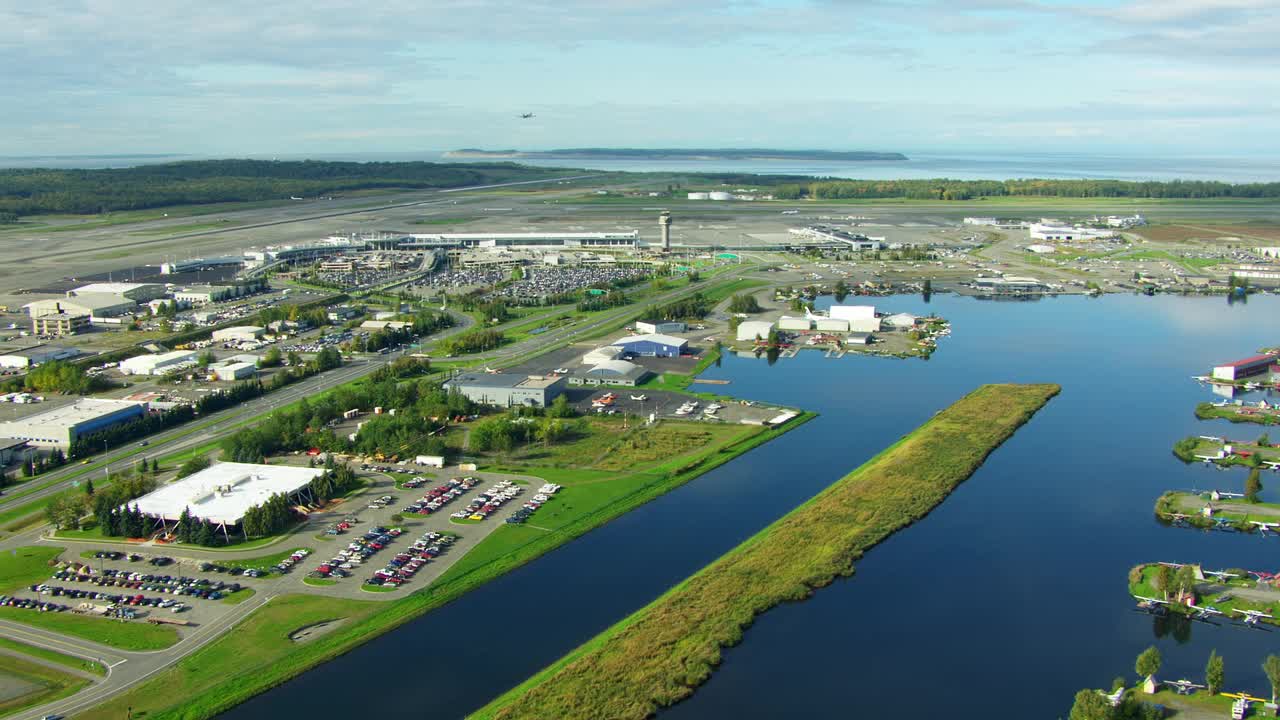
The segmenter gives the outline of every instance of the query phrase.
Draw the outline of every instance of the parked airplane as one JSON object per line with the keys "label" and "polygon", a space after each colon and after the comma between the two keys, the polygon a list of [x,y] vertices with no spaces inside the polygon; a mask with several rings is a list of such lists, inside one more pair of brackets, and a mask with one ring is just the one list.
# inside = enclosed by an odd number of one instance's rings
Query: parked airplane
{"label": "parked airplane", "polygon": [[1195,690],[1207,688],[1206,686],[1194,683],[1186,679],[1182,679],[1175,681],[1166,681],[1164,684],[1173,688],[1176,693],[1185,695],[1189,694]]}
{"label": "parked airplane", "polygon": [[1264,613],[1260,611],[1252,610],[1245,610],[1233,609],[1232,612],[1239,613],[1244,616],[1243,620],[1246,625],[1257,625],[1261,619],[1265,618],[1269,619],[1274,617],[1272,615]]}
{"label": "parked airplane", "polygon": [[630,400],[642,402],[647,400],[647,395],[642,394],[640,395],[631,395]]}

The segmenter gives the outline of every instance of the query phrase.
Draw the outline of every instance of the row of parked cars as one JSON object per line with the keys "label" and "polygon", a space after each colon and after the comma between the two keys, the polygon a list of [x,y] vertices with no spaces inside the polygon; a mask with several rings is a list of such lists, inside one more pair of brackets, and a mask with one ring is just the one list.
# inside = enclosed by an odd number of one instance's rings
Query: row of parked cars
{"label": "row of parked cars", "polygon": [[350,543],[346,549],[340,551],[329,561],[320,564],[312,574],[313,577],[330,577],[343,578],[348,576],[352,570],[370,557],[386,547],[403,532],[400,528],[390,528],[376,526],[359,538]]}
{"label": "row of parked cars", "polygon": [[[143,560],[145,556],[135,553],[126,553],[118,551],[108,550],[100,550],[95,552],[94,557],[97,559],[103,559],[115,561],[126,559],[130,562],[137,562]],[[173,558],[162,556],[155,556],[147,560],[148,564],[158,567],[166,566],[174,563]]]}
{"label": "row of parked cars", "polygon": [[460,519],[483,520],[503,505],[513,500],[524,491],[522,487],[508,480],[501,480],[475,497],[469,504],[466,509],[453,513],[452,517]]}
{"label": "row of parked cars", "polygon": [[385,567],[377,571],[367,580],[366,584],[382,586],[398,586],[412,578],[420,568],[445,551],[455,540],[454,536],[432,531],[425,533],[405,551],[396,554]]}
{"label": "row of parked cars", "polygon": [[69,606],[37,599],[12,596],[0,595],[0,606],[33,610],[41,612],[62,612],[70,609]]}
{"label": "row of parked cars", "polygon": [[[139,594],[132,595],[128,594],[107,593],[99,591],[76,588],[67,588],[44,584],[30,586],[31,591],[43,595],[84,600],[102,600],[117,606],[152,607],[167,608],[176,613],[188,609],[186,603],[170,598],[150,597]],[[223,596],[221,592],[211,591],[202,596],[208,599],[219,599]]]}
{"label": "row of parked cars", "polygon": [[78,570],[68,568],[57,571],[52,575],[52,579],[65,582],[69,581],[89,584],[99,587],[113,587],[132,590],[142,590],[169,594],[209,598],[212,593],[225,594],[239,590],[241,586],[237,583],[228,584],[222,581],[195,577],[176,577],[168,575],[157,575],[107,568],[97,575],[92,574],[92,568],[82,567]]}
{"label": "row of parked cars", "polygon": [[474,487],[479,481],[473,477],[466,477],[462,478],[453,478],[441,485],[428,491],[418,500],[405,507],[403,512],[424,515],[430,514],[441,509],[450,502]]}
{"label": "row of parked cars", "polygon": [[535,495],[513,514],[507,518],[505,522],[512,524],[519,524],[524,522],[557,492],[561,489],[560,485],[549,483],[541,487]]}
{"label": "row of parked cars", "polygon": [[278,564],[274,566],[274,569],[283,574],[289,572],[293,567],[307,557],[312,552],[308,549],[302,548],[294,551],[289,557],[282,560]]}

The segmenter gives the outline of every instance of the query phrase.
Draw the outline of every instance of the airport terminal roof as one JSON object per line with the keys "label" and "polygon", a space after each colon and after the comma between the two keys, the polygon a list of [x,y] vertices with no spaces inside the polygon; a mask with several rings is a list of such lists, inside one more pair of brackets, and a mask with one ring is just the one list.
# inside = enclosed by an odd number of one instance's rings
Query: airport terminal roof
{"label": "airport terminal roof", "polygon": [[77,298],[84,294],[105,294],[122,295],[127,292],[141,288],[162,287],[164,286],[154,283],[99,282],[85,285],[77,288],[72,291]]}
{"label": "airport terminal roof", "polygon": [[219,524],[238,524],[248,509],[262,504],[277,494],[292,494],[303,488],[314,478],[324,473],[325,469],[274,465],[222,462],[187,477],[164,486],[131,502],[144,514],[161,517],[167,520],[179,520],[185,508],[193,516]]}

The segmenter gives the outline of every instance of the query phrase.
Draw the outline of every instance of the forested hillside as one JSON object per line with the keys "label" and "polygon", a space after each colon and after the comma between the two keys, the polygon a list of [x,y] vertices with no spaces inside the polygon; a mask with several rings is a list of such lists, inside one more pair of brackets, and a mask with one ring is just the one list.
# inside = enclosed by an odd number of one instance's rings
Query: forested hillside
{"label": "forested hillside", "polygon": [[521,166],[511,163],[345,162],[232,160],[180,162],[113,169],[78,170],[56,169],[0,169],[0,217],[53,213],[83,214],[195,204],[313,197],[346,191],[379,188],[445,188],[535,179],[564,174],[559,170]]}
{"label": "forested hillside", "polygon": [[1260,183],[1236,184],[1208,181],[1143,181],[1034,179],[997,181],[936,180],[826,180],[804,183],[786,183],[773,187],[773,194],[780,199],[872,199],[895,198],[947,200],[965,200],[984,197],[1038,196],[1042,197],[1161,198],[1280,198],[1280,183]]}

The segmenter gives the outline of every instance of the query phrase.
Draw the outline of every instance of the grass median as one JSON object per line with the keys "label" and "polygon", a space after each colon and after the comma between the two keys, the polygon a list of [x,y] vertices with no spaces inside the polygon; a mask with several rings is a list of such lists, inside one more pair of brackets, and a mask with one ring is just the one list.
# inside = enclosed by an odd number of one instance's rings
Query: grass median
{"label": "grass median", "polygon": [[73,675],[45,665],[0,652],[0,674],[20,681],[27,689],[0,701],[0,716],[6,716],[72,695],[88,684],[89,680],[77,675]]}
{"label": "grass median", "polygon": [[66,654],[52,650],[5,638],[0,638],[0,648],[8,650],[62,665],[66,667],[102,676],[106,676],[106,667],[99,662]]}
{"label": "grass median", "polygon": [[977,389],[862,466],[656,600],[476,713],[474,718],[645,718],[691,694],[720,661],[721,648],[735,644],[758,614],[782,602],[804,599],[816,589],[852,572],[852,561],[894,532],[922,518],[982,464],[986,457],[1060,390],[1056,385],[988,385]]}

